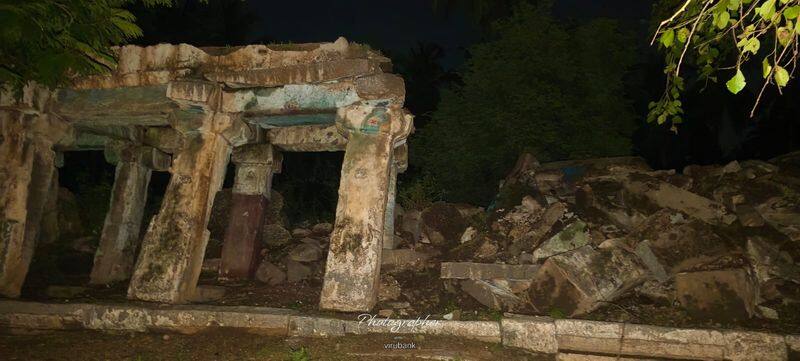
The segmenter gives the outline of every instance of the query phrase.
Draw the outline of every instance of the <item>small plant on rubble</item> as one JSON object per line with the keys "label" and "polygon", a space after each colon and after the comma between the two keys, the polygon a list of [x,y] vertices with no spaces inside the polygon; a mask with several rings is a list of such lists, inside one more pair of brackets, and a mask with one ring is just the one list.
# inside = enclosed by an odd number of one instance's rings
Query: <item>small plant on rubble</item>
{"label": "small plant on rubble", "polygon": [[795,71],[799,54],[798,39],[800,32],[800,0],[663,0],[656,9],[656,16],[664,20],[657,24],[651,44],[657,44],[664,51],[665,60],[666,88],[661,98],[650,103],[648,121],[670,125],[674,132],[683,121],[681,96],[685,88],[685,74],[692,74],[707,85],[723,81],[727,90],[736,95],[749,87],[755,99],[749,116],[753,116],[767,88],[774,87],[780,93],[786,87]]}
{"label": "small plant on rubble", "polygon": [[289,351],[289,361],[309,361],[311,358],[309,351],[304,347],[301,347],[300,349],[294,350]]}
{"label": "small plant on rubble", "polygon": [[[135,23],[136,17],[124,7],[138,0],[0,0],[0,83],[6,83],[17,89],[30,81],[53,87],[65,84],[71,76],[105,73],[115,65],[115,58],[110,46],[124,43],[142,35],[141,29]],[[145,6],[170,6],[174,0],[140,0]]]}

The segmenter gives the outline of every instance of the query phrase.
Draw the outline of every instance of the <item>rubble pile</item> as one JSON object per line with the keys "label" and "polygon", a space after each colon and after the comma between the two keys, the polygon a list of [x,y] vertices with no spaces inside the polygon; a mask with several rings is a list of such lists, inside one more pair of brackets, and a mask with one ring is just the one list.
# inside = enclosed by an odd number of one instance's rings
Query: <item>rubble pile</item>
{"label": "rubble pile", "polygon": [[399,221],[399,233],[411,244],[435,246],[442,254],[441,279],[486,306],[500,310],[570,317],[585,315],[626,296],[635,295],[684,309],[689,315],[702,319],[734,321],[754,317],[779,317],[771,306],[800,301],[800,166],[800,153],[768,161],[749,160],[722,166],[689,166],[681,172],[651,170],[640,158],[626,157],[540,164],[528,155],[521,157],[513,173],[504,182],[494,204],[481,213],[441,202],[419,212],[407,210]]}

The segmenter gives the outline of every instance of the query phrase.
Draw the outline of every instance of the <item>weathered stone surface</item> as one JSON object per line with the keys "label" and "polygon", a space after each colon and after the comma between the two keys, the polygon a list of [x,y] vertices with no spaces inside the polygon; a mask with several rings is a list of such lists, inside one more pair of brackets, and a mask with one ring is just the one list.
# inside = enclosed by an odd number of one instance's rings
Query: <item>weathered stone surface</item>
{"label": "weathered stone surface", "polygon": [[792,283],[796,285],[800,283],[800,267],[797,266],[789,255],[779,249],[776,245],[761,237],[749,237],[747,243],[748,258],[754,274],[760,289],[760,296],[767,299],[774,299],[780,297],[781,293],[776,289],[783,284],[790,287]]}
{"label": "weathered stone surface", "polygon": [[147,198],[147,192],[152,170],[139,163],[126,161],[118,163],[108,212],[105,219],[90,278],[90,284],[107,284],[128,279],[132,273],[135,260],[135,253],[139,245],[144,209]]}
{"label": "weathered stone surface", "polygon": [[488,307],[496,310],[509,309],[514,309],[522,302],[521,298],[514,294],[512,290],[500,284],[482,280],[474,280],[469,279],[461,281],[461,287],[463,291],[471,296],[480,303]]}
{"label": "weathered stone surface", "polygon": [[652,186],[642,182],[636,181],[632,181],[625,184],[627,190],[632,193],[643,196],[647,199],[660,207],[667,208],[683,212],[706,223],[715,224],[729,224],[735,220],[735,216],[729,213],[724,206],[709,199],[683,189],[677,187],[665,182],[658,182]]}
{"label": "weathered stone surface", "polygon": [[728,269],[724,270],[684,273],[680,273],[675,276],[676,297],[692,316],[699,319],[710,319],[720,321],[734,321],[746,319],[754,315],[755,309],[757,290],[755,282],[745,269]]}
{"label": "weathered stone surface", "polygon": [[285,261],[287,269],[287,281],[291,283],[306,279],[311,275],[312,271],[310,267],[299,262],[289,259]]}
{"label": "weathered stone surface", "polygon": [[474,280],[507,279],[529,279],[533,278],[539,268],[539,265],[513,265],[463,262],[441,262],[441,279],[467,279]]}
{"label": "weathered stone surface", "polygon": [[644,280],[646,273],[644,268],[634,256],[624,251],[617,249],[595,251],[591,246],[585,246],[576,250],[548,258],[534,277],[529,294],[532,303],[541,313],[556,309],[568,315],[578,315],[586,313],[604,305],[603,301],[612,301]]}
{"label": "weathered stone surface", "polygon": [[284,151],[309,152],[332,151],[340,151],[345,149],[347,141],[333,125],[307,125],[309,126],[285,127],[275,128],[267,130],[267,136],[269,143]]}
{"label": "weathered stone surface", "polygon": [[388,176],[392,160],[394,144],[408,136],[412,128],[411,119],[396,108],[365,107],[359,106],[340,110],[339,127],[348,133],[349,140],[343,164],[334,230],[330,239],[330,244],[320,304],[321,308],[342,311],[368,311],[375,305],[378,289],[382,246],[389,186]]}
{"label": "weathered stone surface", "polygon": [[399,268],[410,267],[418,265],[433,257],[435,252],[427,251],[422,251],[411,249],[403,249],[384,249],[382,252],[382,262],[381,260],[382,267],[395,267]]}
{"label": "weathered stone surface", "polygon": [[381,284],[379,290],[378,300],[381,302],[397,300],[401,295],[402,290],[400,285],[398,281],[393,277],[389,275],[381,275]]}
{"label": "weathered stone surface", "polygon": [[501,328],[503,344],[507,346],[522,348],[530,351],[551,354],[558,352],[558,344],[556,338],[556,328],[553,320],[545,317],[537,317],[518,315],[512,315],[509,317],[504,317],[501,321]]}
{"label": "weathered stone surface", "polygon": [[333,229],[333,225],[330,223],[318,223],[312,227],[311,232],[314,236],[320,236],[325,237],[329,236]]}
{"label": "weathered stone surface", "polygon": [[562,319],[555,320],[556,336],[559,350],[564,351],[579,351],[593,353],[611,354],[616,355],[620,351],[623,332],[623,324],[619,323],[581,320]]}
{"label": "weathered stone surface", "polygon": [[219,278],[224,280],[247,279],[251,277],[257,268],[260,257],[261,243],[265,209],[268,207],[268,200],[264,195],[256,194],[242,194],[234,191],[232,198],[232,204],[229,223],[225,234],[225,238],[222,249],[221,263],[219,273]]}
{"label": "weathered stone surface", "polygon": [[255,274],[255,278],[259,281],[271,285],[276,285],[282,283],[286,278],[286,273],[275,265],[268,261],[264,260],[259,266]]}
{"label": "weathered stone surface", "polygon": [[720,360],[725,358],[725,340],[721,332],[709,330],[678,329],[645,325],[638,325],[626,324],[624,330],[620,352],[625,355],[685,359],[711,359]]}
{"label": "weathered stone surface", "polygon": [[589,241],[588,233],[586,228],[587,226],[584,222],[577,220],[567,226],[561,231],[540,245],[532,254],[535,262],[558,254],[573,250],[586,245]]}
{"label": "weathered stone surface", "polygon": [[198,285],[195,289],[194,293],[189,299],[190,302],[203,303],[208,302],[217,301],[221,299],[225,296],[226,292],[226,288],[222,286],[202,285]]}
{"label": "weathered stone surface", "polygon": [[794,241],[800,240],[800,205],[796,204],[793,200],[780,197],[774,197],[759,205],[757,209],[760,214],[764,219],[768,223],[786,235]]}
{"label": "weathered stone surface", "polygon": [[[39,234],[40,224],[51,185],[55,168],[55,154],[52,150],[52,144],[64,135],[64,131],[56,121],[42,116],[29,116],[9,110],[0,110],[0,156],[3,160],[0,164],[0,295],[7,297],[18,297],[28,269]],[[53,126],[49,131],[45,129],[49,124]]]}
{"label": "weathered stone surface", "polygon": [[725,359],[734,361],[755,360],[787,360],[788,355],[786,343],[783,336],[758,332],[724,331],[725,347]]}
{"label": "weathered stone surface", "polygon": [[287,244],[292,240],[292,236],[290,232],[285,228],[279,224],[267,224],[263,226],[262,237],[262,242],[263,246],[268,247],[278,247]]}
{"label": "weathered stone surface", "polygon": [[128,291],[128,297],[135,299],[172,303],[184,303],[192,293],[198,279],[209,234],[206,228],[210,211],[214,196],[221,186],[232,145],[216,133],[203,133],[190,140],[188,145],[176,157],[173,164],[173,174],[164,197],[159,213],[154,217],[143,240],[140,253]]}
{"label": "weathered stone surface", "polygon": [[442,202],[434,204],[422,212],[421,217],[422,221],[421,226],[421,230],[424,237],[427,237],[431,244],[438,246],[455,245],[459,243],[460,238],[467,226],[466,221],[456,207]]}
{"label": "weathered stone surface", "polygon": [[299,262],[313,262],[318,260],[322,258],[323,254],[323,249],[318,245],[313,244],[309,243],[301,243],[296,246],[289,251],[288,257],[293,260]]}

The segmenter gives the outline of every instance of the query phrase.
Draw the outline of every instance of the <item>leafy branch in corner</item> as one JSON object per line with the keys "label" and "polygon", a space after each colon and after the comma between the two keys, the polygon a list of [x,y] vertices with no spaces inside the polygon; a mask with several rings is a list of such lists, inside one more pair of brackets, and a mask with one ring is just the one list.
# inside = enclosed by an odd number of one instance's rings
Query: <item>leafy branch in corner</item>
{"label": "leafy branch in corner", "polygon": [[725,73],[727,90],[736,95],[746,87],[748,80],[742,69],[743,65],[753,61],[760,61],[763,81],[750,114],[753,116],[767,87],[775,85],[780,93],[787,85],[795,71],[798,58],[798,35],[800,31],[800,0],[685,0],[665,20],[658,24],[651,45],[657,42],[665,54],[665,66],[666,82],[665,91],[661,98],[649,104],[648,122],[671,125],[673,132],[677,130],[676,125],[681,123],[683,111],[680,97],[684,89],[684,79],[681,75],[682,66],[688,61],[697,68],[698,77],[706,81],[716,82],[718,74]]}

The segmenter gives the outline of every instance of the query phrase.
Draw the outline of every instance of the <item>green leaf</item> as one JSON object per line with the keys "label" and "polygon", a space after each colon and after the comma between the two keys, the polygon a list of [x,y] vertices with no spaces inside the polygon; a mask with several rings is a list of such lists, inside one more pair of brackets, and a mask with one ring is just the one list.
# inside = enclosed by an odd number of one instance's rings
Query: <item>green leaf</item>
{"label": "green leaf", "polygon": [[717,28],[722,29],[726,28],[729,24],[730,17],[730,13],[726,11],[724,11],[719,14],[716,19],[716,24]]}
{"label": "green leaf", "polygon": [[800,14],[800,6],[792,6],[787,8],[786,8],[783,13],[784,17],[788,20],[794,19],[798,17]]}
{"label": "green leaf", "polygon": [[760,48],[760,42],[757,37],[753,37],[748,40],[744,46],[743,51],[746,52],[750,52],[754,54],[756,54]]}
{"label": "green leaf", "polygon": [[768,78],[772,70],[772,67],[769,62],[767,58],[765,58],[762,63],[762,70],[763,78],[766,79]]}
{"label": "green leaf", "polygon": [[736,73],[731,79],[726,82],[727,89],[734,94],[738,94],[742,90],[743,90],[746,84],[746,80],[743,74],[739,68]]}
{"label": "green leaf", "polygon": [[776,84],[780,87],[785,87],[787,84],[789,80],[789,75],[788,71],[784,68],[776,65],[775,67],[774,74],[774,78],[776,82]]}
{"label": "green leaf", "polygon": [[740,0],[730,0],[727,5],[727,8],[730,10],[736,10],[738,9],[740,4]]}
{"label": "green leaf", "polygon": [[781,27],[777,29],[776,30],[776,36],[778,40],[778,41],[783,47],[787,46],[792,39],[793,35],[791,31],[787,28],[785,27]]}
{"label": "green leaf", "polygon": [[761,15],[762,18],[769,21],[775,13],[775,0],[768,0],[765,2],[755,10],[757,14]]}
{"label": "green leaf", "polygon": [[669,29],[665,31],[664,32],[660,39],[661,44],[665,47],[668,48],[672,46],[674,41],[675,35],[675,33],[673,29]]}
{"label": "green leaf", "polygon": [[680,43],[685,43],[688,39],[690,32],[688,28],[684,27],[680,29],[679,29],[677,33],[677,38]]}

